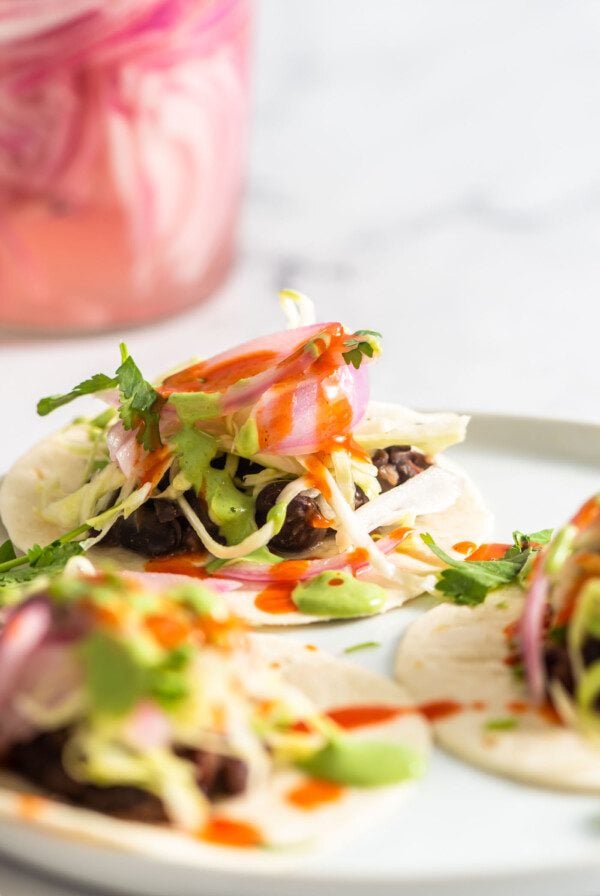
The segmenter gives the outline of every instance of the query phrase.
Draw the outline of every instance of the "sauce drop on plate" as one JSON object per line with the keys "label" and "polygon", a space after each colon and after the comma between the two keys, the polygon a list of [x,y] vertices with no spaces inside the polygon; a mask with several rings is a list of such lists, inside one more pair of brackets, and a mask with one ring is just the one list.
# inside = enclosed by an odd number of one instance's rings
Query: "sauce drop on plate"
{"label": "sauce drop on plate", "polygon": [[264,845],[264,837],[258,828],[252,824],[223,816],[213,816],[206,824],[199,833],[199,838],[207,842],[223,846],[242,848],[258,847]]}
{"label": "sauce drop on plate", "polygon": [[270,585],[259,593],[256,597],[254,603],[257,609],[270,614],[279,614],[294,613],[298,612],[296,606],[292,600],[291,593],[293,589],[293,585],[279,584]]}
{"label": "sauce drop on plate", "polygon": [[288,801],[298,808],[305,811],[319,808],[323,805],[340,799],[344,792],[344,788],[338,784],[317,778],[310,778],[295,787],[287,793],[286,797]]}

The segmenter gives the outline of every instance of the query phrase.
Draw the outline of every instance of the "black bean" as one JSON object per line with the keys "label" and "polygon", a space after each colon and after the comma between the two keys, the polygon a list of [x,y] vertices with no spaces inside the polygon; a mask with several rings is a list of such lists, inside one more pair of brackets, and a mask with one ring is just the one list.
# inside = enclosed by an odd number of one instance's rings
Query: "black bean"
{"label": "black bean", "polygon": [[410,446],[404,445],[393,445],[383,449],[377,449],[372,456],[372,462],[378,469],[377,477],[383,493],[407,481],[432,465],[421,452],[411,450]]}
{"label": "black bean", "polygon": [[[278,554],[288,555],[301,554],[317,546],[323,540],[326,530],[312,526],[311,521],[321,516],[316,500],[305,493],[301,493],[292,500],[287,508],[284,525],[278,534],[272,538],[268,545],[269,549]],[[266,523],[268,513],[275,504],[277,499],[289,482],[277,480],[265,486],[257,496],[255,507],[255,520],[259,528]]]}

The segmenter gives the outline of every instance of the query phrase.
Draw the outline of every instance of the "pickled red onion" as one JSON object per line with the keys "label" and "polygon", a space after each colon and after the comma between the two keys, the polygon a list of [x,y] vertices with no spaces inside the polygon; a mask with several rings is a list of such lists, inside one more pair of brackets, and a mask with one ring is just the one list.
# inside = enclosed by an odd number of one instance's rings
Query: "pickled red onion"
{"label": "pickled red onion", "polygon": [[542,641],[544,622],[544,617],[547,605],[549,583],[539,556],[526,597],[524,610],[520,623],[520,644],[526,677],[532,701],[537,704],[543,701],[545,693],[545,675],[542,654]]}
{"label": "pickled red onion", "polygon": [[276,385],[267,391],[258,402],[254,410],[254,418],[257,425],[260,452],[296,456],[331,450],[333,442],[351,432],[366,412],[369,396],[368,369],[364,363],[357,369],[344,363],[325,378],[320,372],[309,373],[298,382],[292,381]]}
{"label": "pickled red onion", "polygon": [[[266,366],[272,367],[285,360],[320,332],[334,325],[330,323],[319,323],[291,330],[268,334],[243,343],[175,373],[165,379],[160,389],[161,394],[166,395],[176,392],[197,389],[204,383],[204,391],[221,391],[228,388],[247,375],[240,371],[236,377],[236,368],[241,368],[247,360],[264,359],[258,375],[264,374]],[[227,373],[232,375],[231,382],[227,382]],[[221,387],[218,380],[225,380],[225,386]]]}
{"label": "pickled red onion", "polygon": [[16,607],[7,614],[0,633],[0,707],[4,705],[18,685],[21,674],[34,651],[38,648],[49,632],[52,620],[52,612],[49,602],[41,597],[35,597]]}
{"label": "pickled red onion", "polygon": [[[301,343],[290,355],[279,360],[275,365],[271,363],[268,369],[253,377],[247,382],[241,382],[233,385],[225,394],[222,401],[222,408],[224,413],[231,413],[256,401],[271,387],[283,381],[292,379],[298,382],[315,361],[327,348],[327,344],[333,329],[337,330],[341,329],[340,324],[322,324],[318,328],[310,327],[314,331],[309,339],[314,343],[310,346],[305,342]],[[278,339],[282,335],[288,335],[286,330],[284,334],[274,334]],[[340,355],[340,364],[344,363]]]}
{"label": "pickled red onion", "polygon": [[[283,563],[279,566],[249,562],[237,563],[230,566],[224,566],[219,569],[219,577],[233,579],[251,584],[257,583],[306,581],[322,572],[334,570],[341,571],[349,570],[356,574],[366,572],[370,566],[369,560],[363,558],[362,553],[357,556],[353,550],[323,559],[292,561],[287,569]],[[392,552],[409,534],[410,530],[402,529],[391,533],[377,542],[377,547],[384,555]]]}
{"label": "pickled red onion", "polygon": [[139,446],[136,440],[136,435],[135,431],[125,431],[122,421],[118,421],[109,430],[107,434],[107,444],[111,461],[115,462],[127,478],[133,475],[139,454]]}
{"label": "pickled red onion", "polygon": [[[124,577],[140,582],[143,585],[152,589],[160,590],[171,587],[175,587],[183,585],[188,585],[190,577],[184,574],[164,572],[154,572],[132,571],[128,570],[123,572]],[[205,585],[218,593],[225,593],[237,589],[241,587],[239,583],[235,581],[215,576],[202,580],[201,584]]]}

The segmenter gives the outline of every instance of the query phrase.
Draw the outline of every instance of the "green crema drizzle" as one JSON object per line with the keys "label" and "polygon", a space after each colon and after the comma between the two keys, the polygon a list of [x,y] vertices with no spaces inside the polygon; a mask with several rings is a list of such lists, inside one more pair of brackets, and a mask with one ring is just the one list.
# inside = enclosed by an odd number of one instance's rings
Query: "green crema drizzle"
{"label": "green crema drizzle", "polygon": [[298,763],[299,767],[313,776],[337,783],[358,787],[373,787],[400,783],[421,777],[426,769],[423,757],[413,749],[404,745],[385,741],[356,740],[344,737],[333,740],[322,749]]}
{"label": "green crema drizzle", "polygon": [[212,467],[211,462],[217,454],[218,444],[215,438],[191,425],[184,423],[183,428],[171,437],[171,444],[178,458],[181,469],[184,475],[197,492],[205,498],[211,520],[218,526],[228,545],[238,544],[257,529],[254,519],[254,502],[251,496],[245,494],[237,489],[228,471]]}
{"label": "green crema drizzle", "polygon": [[308,615],[341,618],[351,618],[371,615],[381,611],[385,604],[387,597],[385,589],[376,584],[360,581],[347,572],[333,571],[326,571],[296,586],[291,595],[292,600],[300,612]]}

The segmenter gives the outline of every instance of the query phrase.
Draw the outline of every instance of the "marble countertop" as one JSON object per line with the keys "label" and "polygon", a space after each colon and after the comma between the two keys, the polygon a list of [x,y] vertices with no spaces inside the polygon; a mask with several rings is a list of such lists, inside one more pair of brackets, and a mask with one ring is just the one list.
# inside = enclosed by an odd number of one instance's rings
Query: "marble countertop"
{"label": "marble countertop", "polygon": [[[262,0],[258,29],[254,125],[248,189],[240,233],[240,252],[231,277],[213,300],[183,315],[127,334],[129,349],[148,375],[170,367],[175,359],[211,352],[281,325],[275,293],[282,285],[298,288],[317,300],[320,316],[384,332],[386,352],[373,374],[373,394],[417,407],[470,409],[597,420],[599,414],[600,248],[600,3],[575,0],[404,0],[286,0]],[[0,469],[5,469],[30,443],[71,416],[70,409],[42,421],[34,415],[38,396],[64,390],[89,372],[114,369],[117,336],[41,340],[0,334],[0,375],[5,425],[0,447]],[[24,877],[0,868],[1,896],[20,896],[32,891]]]}

